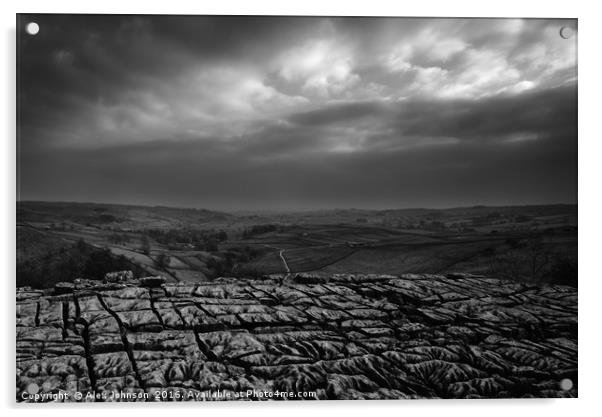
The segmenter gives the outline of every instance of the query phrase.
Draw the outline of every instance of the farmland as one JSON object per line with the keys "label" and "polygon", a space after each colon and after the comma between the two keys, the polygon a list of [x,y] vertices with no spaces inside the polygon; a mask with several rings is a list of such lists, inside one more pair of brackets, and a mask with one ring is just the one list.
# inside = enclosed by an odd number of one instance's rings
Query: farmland
{"label": "farmland", "polygon": [[40,264],[51,263],[58,253],[82,242],[97,250],[107,250],[114,258],[126,260],[147,275],[163,275],[170,281],[210,281],[219,276],[282,274],[304,272],[319,274],[348,273],[439,273],[462,272],[497,276],[514,280],[563,282],[576,285],[577,231],[576,206],[566,205],[512,207],[476,207],[439,210],[427,209],[381,210],[327,210],[293,213],[246,212],[222,213],[204,210],[74,203],[46,203],[26,202],[18,204],[18,230],[26,230],[18,242],[18,263]]}

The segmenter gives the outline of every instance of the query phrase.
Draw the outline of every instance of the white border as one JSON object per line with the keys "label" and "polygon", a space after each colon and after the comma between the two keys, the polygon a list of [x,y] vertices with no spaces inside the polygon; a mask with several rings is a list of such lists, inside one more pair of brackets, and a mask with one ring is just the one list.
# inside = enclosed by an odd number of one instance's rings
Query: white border
{"label": "white border", "polygon": [[[98,416],[118,407],[125,407],[150,416],[163,416],[171,412],[184,413],[208,413],[222,415],[240,413],[246,416],[305,416],[309,414],[334,414],[365,417],[366,413],[451,416],[455,415],[504,416],[527,413],[551,416],[588,415],[601,408],[598,402],[601,372],[599,362],[602,344],[600,329],[602,286],[599,271],[601,224],[599,209],[602,205],[600,161],[602,157],[599,103],[602,97],[600,89],[600,49],[602,18],[594,2],[548,1],[503,0],[496,2],[453,0],[394,1],[388,2],[376,0],[348,1],[304,0],[297,2],[269,0],[218,0],[210,2],[195,1],[101,0],[91,1],[5,0],[0,3],[3,41],[3,52],[0,66],[3,97],[0,115],[5,134],[1,141],[2,147],[1,215],[3,236],[0,263],[2,271],[4,309],[2,355],[4,363],[0,386],[2,404],[8,413],[78,415]],[[14,404],[14,301],[16,161],[15,151],[15,14],[19,13],[75,13],[176,14],[259,14],[401,16],[524,17],[564,17],[579,18],[579,275],[579,400],[455,400],[344,402],[253,404],[199,404],[93,405],[85,407],[61,406],[23,406]]]}

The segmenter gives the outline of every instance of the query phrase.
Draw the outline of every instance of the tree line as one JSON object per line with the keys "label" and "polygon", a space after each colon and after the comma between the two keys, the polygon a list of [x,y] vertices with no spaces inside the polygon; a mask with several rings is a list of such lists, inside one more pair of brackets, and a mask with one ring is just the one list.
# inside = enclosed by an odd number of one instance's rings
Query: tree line
{"label": "tree line", "polygon": [[118,256],[112,254],[108,248],[97,248],[87,244],[82,239],[72,245],[50,250],[41,256],[17,263],[17,286],[30,286],[34,288],[49,288],[62,281],[70,282],[78,278],[93,279],[102,280],[106,273],[121,270],[132,270],[135,277],[143,276],[144,272],[140,267],[134,264],[122,255]]}

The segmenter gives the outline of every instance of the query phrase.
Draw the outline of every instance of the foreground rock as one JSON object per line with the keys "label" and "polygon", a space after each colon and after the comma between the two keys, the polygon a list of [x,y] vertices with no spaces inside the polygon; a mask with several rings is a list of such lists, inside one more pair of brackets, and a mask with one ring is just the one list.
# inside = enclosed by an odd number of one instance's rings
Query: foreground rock
{"label": "foreground rock", "polygon": [[[333,399],[568,397],[577,396],[577,293],[575,288],[559,286],[534,286],[466,275],[440,276],[429,275],[371,276],[336,275],[326,278],[302,275],[295,277],[274,276],[263,280],[222,279],[208,284],[167,284],[157,278],[108,285],[89,281],[75,285],[60,285],[50,294],[26,288],[17,290],[17,401],[197,400],[217,392],[220,399]],[[63,398],[40,395],[63,392]]]}

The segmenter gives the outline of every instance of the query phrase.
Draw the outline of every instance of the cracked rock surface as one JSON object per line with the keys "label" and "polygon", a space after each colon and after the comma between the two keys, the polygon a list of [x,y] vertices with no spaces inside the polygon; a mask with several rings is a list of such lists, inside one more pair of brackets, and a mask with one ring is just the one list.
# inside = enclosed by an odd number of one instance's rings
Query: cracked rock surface
{"label": "cracked rock surface", "polygon": [[[327,278],[301,274],[293,277],[273,276],[260,280],[222,279],[204,284],[166,284],[150,280],[103,284],[89,281],[48,293],[27,288],[17,289],[17,376],[17,401],[30,401],[22,396],[34,383],[40,393],[109,392],[139,393],[220,391],[233,392],[252,390],[314,392],[317,399],[577,397],[577,289],[563,286],[537,286],[466,275],[423,275],[381,276],[335,275]],[[570,380],[573,387],[561,386],[562,381]]]}

